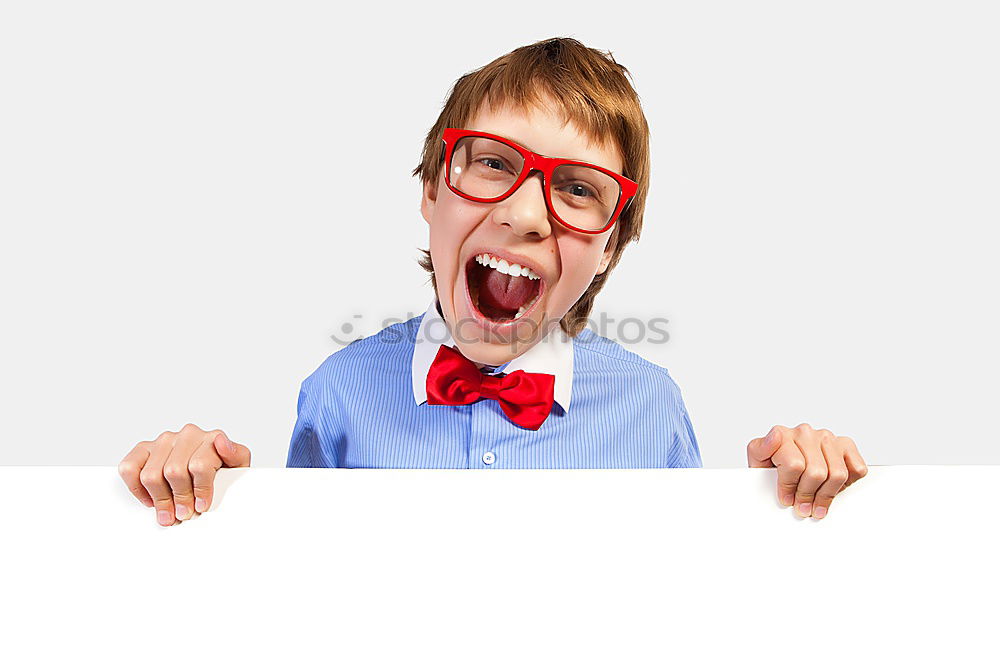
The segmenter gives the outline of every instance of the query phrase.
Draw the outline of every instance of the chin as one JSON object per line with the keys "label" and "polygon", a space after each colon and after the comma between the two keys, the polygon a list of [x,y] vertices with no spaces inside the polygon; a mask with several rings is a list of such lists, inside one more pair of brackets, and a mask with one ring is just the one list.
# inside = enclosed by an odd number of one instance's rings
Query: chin
{"label": "chin", "polygon": [[[468,359],[478,364],[493,366],[499,366],[512,360],[517,354],[511,352],[511,347],[504,345],[495,345],[487,343],[478,342],[472,343],[461,343],[456,340],[456,346],[462,354]],[[521,346],[520,353],[527,349],[527,345]]]}

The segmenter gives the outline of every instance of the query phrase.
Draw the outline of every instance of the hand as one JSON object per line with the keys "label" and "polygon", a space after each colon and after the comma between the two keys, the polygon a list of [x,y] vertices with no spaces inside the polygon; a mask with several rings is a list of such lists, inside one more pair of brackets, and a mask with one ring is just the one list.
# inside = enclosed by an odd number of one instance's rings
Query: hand
{"label": "hand", "polygon": [[249,467],[251,455],[247,447],[233,442],[220,430],[205,431],[189,423],[178,432],[164,431],[156,440],[139,442],[119,464],[119,473],[131,492],[147,507],[155,507],[159,525],[170,526],[206,511],[212,504],[214,479],[220,467]]}
{"label": "hand", "polygon": [[751,440],[747,447],[748,465],[752,468],[778,467],[778,499],[784,506],[795,505],[800,516],[820,519],[825,516],[835,495],[867,474],[867,467],[853,440],[846,436],[836,436],[827,429],[816,430],[804,422],[793,429],[777,425],[772,428],[765,437]]}

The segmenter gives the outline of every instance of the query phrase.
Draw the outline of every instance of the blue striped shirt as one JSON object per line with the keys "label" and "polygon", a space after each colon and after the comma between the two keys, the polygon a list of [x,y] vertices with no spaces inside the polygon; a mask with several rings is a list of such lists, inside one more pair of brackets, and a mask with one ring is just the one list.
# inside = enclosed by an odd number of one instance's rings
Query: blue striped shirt
{"label": "blue striped shirt", "polygon": [[[415,468],[629,468],[702,467],[699,447],[679,389],[666,370],[586,328],[568,342],[570,378],[557,376],[556,401],[548,418],[537,431],[525,429],[510,421],[495,400],[483,399],[465,406],[428,405],[419,384],[427,378],[418,358],[428,355],[426,345],[439,346],[418,337],[424,319],[436,314],[430,308],[426,314],[389,326],[330,355],[300,386],[296,417],[286,467]],[[516,359],[493,372],[514,366]]]}

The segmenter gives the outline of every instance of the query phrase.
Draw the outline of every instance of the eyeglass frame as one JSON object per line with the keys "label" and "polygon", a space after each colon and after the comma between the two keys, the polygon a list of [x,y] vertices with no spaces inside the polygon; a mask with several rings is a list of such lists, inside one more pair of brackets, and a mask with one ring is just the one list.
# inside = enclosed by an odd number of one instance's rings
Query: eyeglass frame
{"label": "eyeglass frame", "polygon": [[[484,203],[495,203],[506,199],[518,189],[531,174],[537,171],[542,174],[544,199],[549,213],[563,226],[574,231],[586,234],[602,234],[615,225],[621,214],[634,197],[638,188],[638,184],[622,175],[595,164],[564,158],[550,157],[533,152],[509,139],[490,133],[473,130],[454,128],[446,128],[443,132],[442,140],[445,145],[444,163],[446,184],[451,191],[468,200]],[[620,186],[619,198],[614,211],[606,225],[598,230],[587,230],[569,224],[556,213],[551,198],[550,187],[553,171],[558,167],[566,164],[592,168],[613,178]],[[487,198],[476,197],[460,191],[451,184],[450,172],[454,149],[459,139],[474,136],[491,139],[504,144],[519,153],[524,160],[520,174],[508,191],[497,197]]]}

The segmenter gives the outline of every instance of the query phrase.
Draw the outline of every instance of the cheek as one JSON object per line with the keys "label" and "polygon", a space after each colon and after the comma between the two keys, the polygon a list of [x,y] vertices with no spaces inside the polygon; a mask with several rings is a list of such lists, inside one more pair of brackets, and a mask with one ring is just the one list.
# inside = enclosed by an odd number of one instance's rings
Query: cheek
{"label": "cheek", "polygon": [[562,316],[571,308],[587,289],[593,280],[599,265],[608,237],[604,234],[596,238],[582,238],[576,235],[563,234],[558,240],[558,249],[561,271],[558,283],[551,294],[549,305],[550,313]]}
{"label": "cheek", "polygon": [[483,213],[473,206],[468,206],[466,201],[449,193],[441,193],[430,226],[430,250],[437,280],[439,285],[452,284],[457,274],[457,268],[462,245],[483,218]]}
{"label": "cheek", "polygon": [[591,283],[597,270],[602,257],[607,238],[603,236],[594,238],[583,238],[577,235],[571,236],[564,235],[558,242],[562,272],[559,282],[576,293],[578,297]]}
{"label": "cheek", "polygon": [[443,241],[464,239],[484,217],[483,212],[474,205],[449,193],[448,195],[442,195],[443,199],[439,203],[435,210],[430,227],[431,238],[438,237]]}

